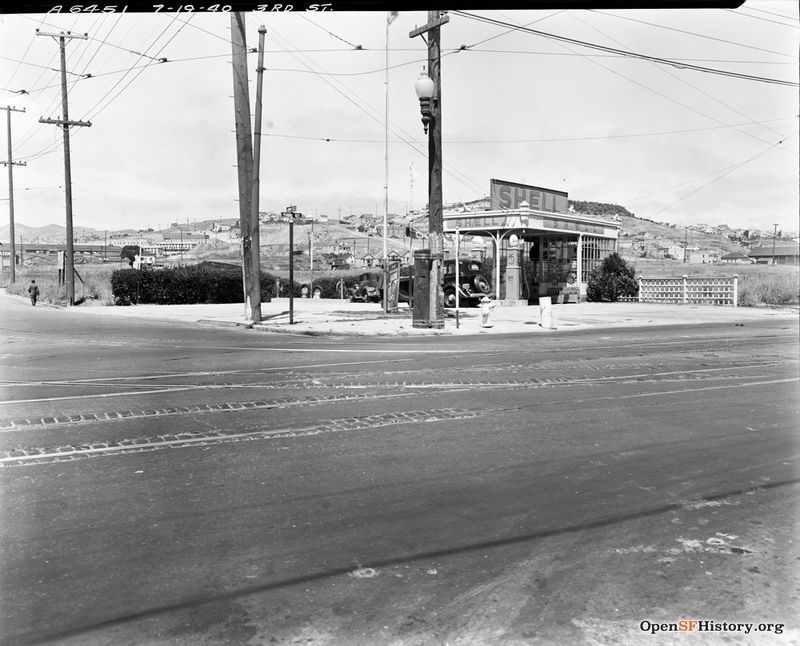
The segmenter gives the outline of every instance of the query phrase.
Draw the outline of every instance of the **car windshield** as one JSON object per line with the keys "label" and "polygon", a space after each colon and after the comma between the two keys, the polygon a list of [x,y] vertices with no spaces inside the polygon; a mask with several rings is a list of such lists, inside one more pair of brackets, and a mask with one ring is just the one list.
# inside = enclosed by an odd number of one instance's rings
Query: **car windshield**
{"label": "car windshield", "polygon": [[[476,262],[463,261],[459,263],[459,273],[482,273],[482,268],[481,264]],[[453,262],[446,263],[445,274],[455,274],[455,263]]]}

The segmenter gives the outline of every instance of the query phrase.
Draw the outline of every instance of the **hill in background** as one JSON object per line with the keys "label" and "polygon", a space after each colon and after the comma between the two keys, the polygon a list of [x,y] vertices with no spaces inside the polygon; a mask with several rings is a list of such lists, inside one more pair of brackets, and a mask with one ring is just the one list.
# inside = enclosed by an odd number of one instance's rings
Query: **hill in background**
{"label": "hill in background", "polygon": [[[622,254],[631,258],[646,258],[663,257],[663,250],[671,246],[695,248],[721,254],[744,249],[737,239],[724,234],[710,234],[684,228],[668,223],[639,218],[622,205],[590,201],[569,200],[570,207],[577,213],[617,220],[621,226],[619,250]],[[383,241],[381,236],[373,236],[337,222],[315,222],[314,227],[315,262],[324,253],[331,253],[337,243],[346,242],[356,257],[361,257],[368,253],[378,256],[382,255]],[[283,265],[288,261],[288,226],[284,223],[265,223],[260,224],[262,254],[266,264]],[[239,258],[238,243],[233,239],[217,239],[212,237],[209,242],[183,254],[186,260],[224,259],[235,260]],[[48,243],[63,243],[65,239],[65,226],[54,224],[34,228],[18,222],[15,227],[15,242]],[[131,236],[166,233],[171,230],[140,232],[134,229],[114,230],[115,240],[110,239],[110,232],[100,231],[88,227],[76,226],[74,230],[76,243],[86,242],[124,244],[124,238],[120,239],[117,234],[127,233]],[[184,231],[211,231],[214,225],[236,223],[235,217],[222,220],[206,220],[179,226]],[[310,225],[295,225],[295,249],[308,249],[308,236],[311,230]],[[411,241],[406,237],[390,238],[387,245],[389,250],[402,254],[410,248]],[[0,241],[8,242],[9,225],[0,225]],[[422,241],[414,240],[414,246],[418,248]]]}

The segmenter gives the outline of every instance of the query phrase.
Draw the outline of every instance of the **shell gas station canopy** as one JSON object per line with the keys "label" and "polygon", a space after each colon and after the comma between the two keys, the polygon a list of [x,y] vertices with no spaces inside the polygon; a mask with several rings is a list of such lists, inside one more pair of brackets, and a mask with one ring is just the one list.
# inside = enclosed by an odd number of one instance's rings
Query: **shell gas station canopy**
{"label": "shell gas station canopy", "polygon": [[[443,232],[472,237],[473,247],[472,255],[482,255],[483,238],[491,239],[495,266],[494,275],[496,297],[508,301],[526,300],[536,302],[539,296],[571,296],[576,302],[585,296],[589,274],[609,254],[615,251],[620,229],[619,222],[569,212],[567,192],[493,179],[490,184],[489,209],[481,211],[452,211],[443,213]],[[505,271],[501,277],[501,258],[505,258]]]}

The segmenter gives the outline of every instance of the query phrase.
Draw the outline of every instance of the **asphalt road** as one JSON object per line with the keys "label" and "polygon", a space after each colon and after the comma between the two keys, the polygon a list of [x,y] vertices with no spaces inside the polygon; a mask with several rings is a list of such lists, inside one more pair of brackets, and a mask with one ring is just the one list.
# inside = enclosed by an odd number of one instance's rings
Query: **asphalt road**
{"label": "asphalt road", "polygon": [[[493,337],[340,338],[276,335],[241,329],[147,321],[106,320],[2,299],[0,427],[0,643],[116,644],[521,644],[682,643],[680,633],[644,631],[642,621],[673,622],[683,619],[785,624],[747,636],[741,643],[796,643],[798,595],[797,499],[798,487],[798,324],[781,321],[757,327],[726,325]],[[702,636],[737,643],[744,633],[728,630]]]}

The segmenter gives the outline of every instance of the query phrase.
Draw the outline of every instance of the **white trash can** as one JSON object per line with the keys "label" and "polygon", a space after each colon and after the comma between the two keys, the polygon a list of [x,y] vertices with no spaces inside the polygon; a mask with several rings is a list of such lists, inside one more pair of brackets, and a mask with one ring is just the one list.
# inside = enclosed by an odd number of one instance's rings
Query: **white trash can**
{"label": "white trash can", "polygon": [[540,325],[544,328],[552,328],[552,304],[551,297],[539,297],[540,315]]}

